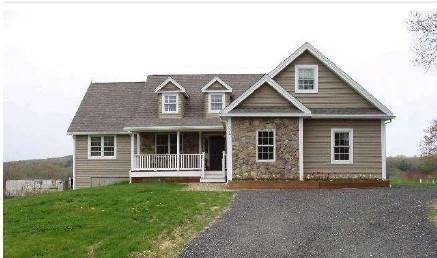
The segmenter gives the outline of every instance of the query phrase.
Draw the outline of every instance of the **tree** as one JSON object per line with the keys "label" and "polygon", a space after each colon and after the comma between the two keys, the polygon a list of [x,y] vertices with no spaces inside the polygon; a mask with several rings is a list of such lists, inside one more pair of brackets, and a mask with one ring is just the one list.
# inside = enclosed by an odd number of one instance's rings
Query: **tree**
{"label": "tree", "polygon": [[407,22],[407,27],[409,31],[413,34],[415,39],[413,44],[413,48],[415,52],[415,56],[412,61],[416,64],[424,67],[427,71],[431,68],[437,68],[437,12],[411,12],[409,18]]}
{"label": "tree", "polygon": [[428,128],[424,130],[425,134],[421,143],[420,147],[421,155],[421,159],[420,170],[424,172],[429,172],[433,171],[437,169],[437,119],[435,119]]}

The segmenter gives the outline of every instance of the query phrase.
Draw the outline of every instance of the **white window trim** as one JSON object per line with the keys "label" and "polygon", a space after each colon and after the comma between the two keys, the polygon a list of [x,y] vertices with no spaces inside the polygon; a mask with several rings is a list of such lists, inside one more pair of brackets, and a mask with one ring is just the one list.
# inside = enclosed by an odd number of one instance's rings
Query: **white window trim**
{"label": "white window trim", "polygon": [[[295,93],[318,93],[318,65],[295,65]],[[314,89],[311,90],[299,89],[299,86],[298,81],[299,81],[298,74],[299,76],[298,70],[301,69],[307,69],[309,68],[314,70],[315,79],[314,77]]]}
{"label": "white window trim", "polygon": [[[96,159],[98,160],[103,159],[116,159],[117,157],[117,136],[115,135],[88,135],[88,159]],[[104,137],[106,136],[113,136],[114,138],[114,156],[104,156]],[[91,156],[91,137],[101,137],[101,155],[99,156]]]}
{"label": "white window trim", "polygon": [[[225,107],[225,94],[223,93],[208,93],[208,112],[211,113],[220,113]],[[211,107],[212,103],[211,102],[211,96],[214,95],[221,95],[223,106],[222,104],[222,109],[220,110],[212,110]]]}
{"label": "white window trim", "polygon": [[[175,94],[163,93],[162,96],[161,103],[162,113],[165,114],[174,114],[179,113],[179,94]],[[165,108],[165,96],[176,96],[176,111],[166,111]]]}
{"label": "white window trim", "polygon": [[[354,154],[353,147],[353,129],[351,128],[331,128],[331,164],[353,164],[353,152]],[[349,160],[335,160],[334,155],[335,135],[336,132],[348,132],[349,134]]]}
{"label": "white window trim", "polygon": [[[274,129],[261,129],[256,131],[256,162],[275,162],[276,160],[276,130]],[[261,131],[268,131],[273,132],[273,159],[271,160],[262,160],[258,159],[258,145],[259,147],[258,140],[258,133]]]}

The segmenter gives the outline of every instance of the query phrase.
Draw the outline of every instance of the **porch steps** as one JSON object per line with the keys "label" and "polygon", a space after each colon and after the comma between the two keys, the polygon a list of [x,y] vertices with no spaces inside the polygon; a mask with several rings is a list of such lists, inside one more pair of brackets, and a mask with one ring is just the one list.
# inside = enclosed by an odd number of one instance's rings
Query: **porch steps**
{"label": "porch steps", "polygon": [[224,183],[226,182],[225,173],[222,171],[205,171],[204,173],[204,177],[200,179],[200,182],[209,183]]}

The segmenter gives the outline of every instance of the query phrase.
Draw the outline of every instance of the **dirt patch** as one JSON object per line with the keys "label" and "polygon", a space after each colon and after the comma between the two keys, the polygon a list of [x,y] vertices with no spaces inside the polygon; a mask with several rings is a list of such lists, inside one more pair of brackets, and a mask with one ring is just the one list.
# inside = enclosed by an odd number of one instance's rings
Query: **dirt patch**
{"label": "dirt patch", "polygon": [[232,190],[227,188],[226,185],[227,184],[215,183],[189,183],[187,188],[186,188],[183,190],[190,191],[232,191]]}

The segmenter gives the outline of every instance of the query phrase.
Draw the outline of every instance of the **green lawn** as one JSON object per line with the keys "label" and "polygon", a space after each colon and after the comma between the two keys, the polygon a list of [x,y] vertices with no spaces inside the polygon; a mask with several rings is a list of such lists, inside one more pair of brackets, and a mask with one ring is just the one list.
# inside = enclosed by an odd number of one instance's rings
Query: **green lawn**
{"label": "green lawn", "polygon": [[432,179],[423,179],[421,184],[419,180],[420,179],[407,179],[395,178],[391,179],[390,177],[390,184],[395,187],[403,186],[418,187],[437,187],[437,179],[434,179],[434,183],[433,184]]}
{"label": "green lawn", "polygon": [[185,191],[186,186],[180,184],[145,183],[141,184],[125,184],[89,189],[76,190],[8,200],[4,200],[4,257],[32,257],[36,256],[55,257],[113,257],[176,256],[185,243],[217,217],[230,203],[232,199],[232,192],[207,192]]}

